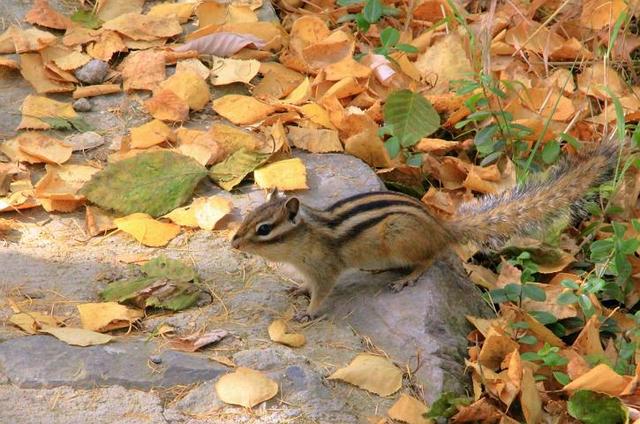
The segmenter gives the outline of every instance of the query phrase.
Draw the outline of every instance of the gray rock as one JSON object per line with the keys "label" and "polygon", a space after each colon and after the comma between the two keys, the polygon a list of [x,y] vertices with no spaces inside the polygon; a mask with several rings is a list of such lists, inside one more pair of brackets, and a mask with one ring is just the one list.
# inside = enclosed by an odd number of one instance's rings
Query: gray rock
{"label": "gray rock", "polygon": [[93,149],[102,145],[105,143],[104,137],[97,133],[92,131],[88,131],[83,133],[73,134],[69,136],[65,137],[64,141],[72,146],[73,151],[82,151],[86,150]]}
{"label": "gray rock", "polygon": [[157,394],[134,390],[127,390],[120,386],[87,390],[62,387],[51,389],[23,389],[10,385],[0,385],[0,422],[4,423],[55,424],[66,424],[87,423],[104,424],[117,423],[130,424],[167,423],[163,413],[162,403]]}
{"label": "gray rock", "polygon": [[73,109],[78,112],[87,112],[91,111],[92,107],[92,105],[89,99],[85,98],[80,98],[73,102]]}
{"label": "gray rock", "polygon": [[11,383],[23,388],[54,387],[58,386],[89,387],[113,385],[120,385],[130,388],[149,389],[153,387],[169,387],[214,379],[228,371],[226,367],[198,356],[180,352],[167,350],[160,354],[162,365],[153,368],[149,367],[150,357],[155,355],[155,344],[135,341],[127,342],[113,342],[105,345],[85,347],[70,346],[50,336],[33,336],[13,339],[0,343],[0,365]]}
{"label": "gray rock", "polygon": [[88,84],[99,84],[103,82],[108,72],[109,68],[109,64],[106,62],[97,59],[93,59],[78,69],[74,73],[76,78],[82,82]]}

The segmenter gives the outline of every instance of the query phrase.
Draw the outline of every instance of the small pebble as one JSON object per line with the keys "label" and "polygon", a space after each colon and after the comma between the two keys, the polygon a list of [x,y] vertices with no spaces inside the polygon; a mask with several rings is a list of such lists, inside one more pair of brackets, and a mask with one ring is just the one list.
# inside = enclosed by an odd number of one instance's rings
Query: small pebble
{"label": "small pebble", "polygon": [[99,84],[103,82],[109,70],[109,66],[107,62],[102,61],[94,59],[89,62],[80,68],[75,71],[75,77],[82,82],[88,84]]}
{"label": "small pebble", "polygon": [[92,131],[89,131],[84,133],[75,134],[65,137],[64,141],[72,146],[72,151],[80,151],[92,149],[100,146],[105,143],[104,137],[97,133]]}
{"label": "small pebble", "polygon": [[162,363],[162,359],[161,357],[157,355],[152,355],[154,356],[150,356],[149,359],[152,363],[157,364],[159,364],[158,365]]}
{"label": "small pebble", "polygon": [[92,107],[92,105],[90,101],[86,98],[80,98],[73,103],[73,109],[78,112],[87,112],[91,111]]}

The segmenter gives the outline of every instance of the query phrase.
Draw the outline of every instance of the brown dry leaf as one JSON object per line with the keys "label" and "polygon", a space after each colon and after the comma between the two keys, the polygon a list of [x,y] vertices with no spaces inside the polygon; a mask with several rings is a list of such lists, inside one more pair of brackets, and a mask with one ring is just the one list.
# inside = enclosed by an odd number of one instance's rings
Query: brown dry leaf
{"label": "brown dry leaf", "polygon": [[63,321],[55,316],[48,315],[38,312],[21,312],[13,314],[9,319],[9,322],[17,326],[29,334],[35,335],[42,326],[56,327]]}
{"label": "brown dry leaf", "polygon": [[229,332],[223,329],[219,329],[202,334],[196,334],[171,340],[170,344],[173,349],[189,352],[194,352],[201,348],[214,343],[217,343],[229,334]]}
{"label": "brown dry leaf", "polygon": [[163,52],[152,50],[144,50],[130,53],[124,60],[120,66],[124,85],[124,90],[128,92],[132,90],[154,90],[165,78],[165,56]]}
{"label": "brown dry leaf", "polygon": [[535,285],[545,292],[546,297],[545,301],[540,302],[529,299],[524,299],[522,302],[523,309],[530,311],[539,311],[548,312],[552,314],[559,320],[578,316],[578,312],[575,305],[566,305],[558,303],[557,299],[566,289],[559,285],[531,283]]}
{"label": "brown dry leaf", "polygon": [[329,113],[321,106],[315,103],[310,103],[300,107],[299,109],[305,117],[314,123],[328,129],[336,129],[336,128],[330,119]]}
{"label": "brown dry leaf", "polygon": [[167,89],[158,89],[153,92],[153,97],[144,102],[145,109],[156,119],[165,121],[180,122],[188,120],[189,112],[189,106],[184,100],[171,90]]}
{"label": "brown dry leaf", "polygon": [[121,328],[129,328],[136,321],[144,316],[144,311],[137,309],[129,308],[116,302],[104,302],[102,303],[86,303],[77,305],[82,326],[85,329],[100,332],[105,332]]}
{"label": "brown dry leaf", "polygon": [[[354,49],[354,41],[348,34],[340,30],[336,30],[327,37],[317,42],[307,46],[302,49],[302,58],[312,70],[318,70],[341,61],[352,56]],[[354,74],[349,76],[355,77]]]}
{"label": "brown dry leaf", "polygon": [[604,63],[598,62],[584,69],[577,77],[577,81],[578,89],[586,95],[595,97],[601,100],[611,100],[610,92],[617,97],[624,97],[626,93],[626,84],[615,69],[610,67],[606,67]]}
{"label": "brown dry leaf", "polygon": [[492,326],[489,330],[479,355],[478,360],[479,363],[492,369],[496,369],[508,354],[519,348],[518,343],[514,341],[508,336]]}
{"label": "brown dry leaf", "polygon": [[59,82],[49,79],[41,57],[39,53],[25,53],[20,55],[20,68],[22,76],[33,86],[37,93],[56,93],[73,91],[74,85],[70,83]]}
{"label": "brown dry leaf", "polygon": [[117,93],[121,91],[121,88],[119,84],[101,84],[99,85],[94,85],[81,87],[77,87],[72,96],[75,99],[98,96]]}
{"label": "brown dry leaf", "polygon": [[185,144],[178,146],[177,151],[183,155],[191,157],[199,163],[204,166],[218,162],[214,157],[215,153],[211,149],[210,147],[201,144],[195,143]]}
{"label": "brown dry leaf", "polygon": [[617,373],[607,365],[600,364],[595,367],[563,387],[563,391],[573,392],[577,390],[590,390],[615,396],[619,396],[632,378],[631,376],[623,376]]}
{"label": "brown dry leaf", "polygon": [[355,134],[345,140],[345,152],[359,158],[371,166],[379,168],[385,168],[391,166],[391,161],[388,152],[377,132],[370,130],[366,130]]}
{"label": "brown dry leaf", "polygon": [[176,138],[175,134],[172,129],[159,120],[155,119],[140,126],[136,127],[130,129],[131,135],[130,146],[135,149],[142,149],[166,142],[175,142]]}
{"label": "brown dry leaf", "polygon": [[91,57],[105,61],[109,61],[116,52],[125,52],[128,50],[121,37],[116,32],[112,31],[102,30],[97,39],[86,47],[86,51]]}
{"label": "brown dry leaf", "polygon": [[249,83],[257,74],[260,69],[260,62],[256,60],[242,60],[222,58],[213,56],[210,74],[210,78],[212,85],[224,85],[236,82]]}
{"label": "brown dry leaf", "polygon": [[45,168],[47,172],[38,182],[35,187],[35,195],[39,198],[64,201],[83,201],[85,197],[77,193],[91,178],[99,169],[91,166],[71,164],[66,164],[59,166],[47,164]]}
{"label": "brown dry leaf", "polygon": [[387,414],[391,419],[410,424],[431,424],[433,421],[424,417],[424,416],[430,409],[421,401],[405,393],[403,393],[387,412]]}
{"label": "brown dry leaf", "polygon": [[0,68],[4,68],[14,70],[18,70],[21,68],[16,60],[5,57],[0,56]]}
{"label": "brown dry leaf", "polygon": [[146,15],[142,15],[138,13],[126,13],[108,21],[103,24],[102,29],[114,31],[133,40],[151,41],[164,38],[169,38],[178,35],[182,33],[182,28],[177,18],[169,17],[161,17]]}
{"label": "brown dry leaf", "polygon": [[553,346],[562,348],[566,347],[565,343],[550,330],[523,310],[519,309],[516,305],[504,304],[502,307],[503,317],[510,322],[515,322],[524,321],[528,324],[528,329],[539,341],[546,342]]}
{"label": "brown dry leaf", "polygon": [[145,0],[98,0],[96,3],[96,14],[101,20],[106,21],[127,13],[135,12],[137,13],[141,12]]}
{"label": "brown dry leaf", "polygon": [[344,150],[337,131],[328,129],[302,128],[300,127],[288,126],[288,141],[295,147],[315,153],[341,152]]}
{"label": "brown dry leaf", "polygon": [[537,424],[541,422],[542,416],[542,401],[531,369],[526,367],[522,369],[522,384],[520,396],[520,401],[525,420],[527,424]]}
{"label": "brown dry leaf", "polygon": [[73,22],[67,17],[61,14],[50,7],[47,0],[36,0],[32,7],[25,16],[25,21],[34,24],[49,28],[58,29],[67,29]]}
{"label": "brown dry leaf", "polygon": [[263,103],[250,96],[236,95],[226,95],[213,101],[213,108],[215,112],[237,125],[242,125],[253,124],[265,119],[269,115],[276,111],[276,107]]}
{"label": "brown dry leaf", "polygon": [[591,356],[600,358],[604,356],[604,351],[600,339],[600,322],[597,316],[593,315],[587,322],[573,343],[572,348],[578,353],[584,356]]}
{"label": "brown dry leaf", "polygon": [[519,24],[507,30],[504,37],[504,41],[519,50],[528,50],[540,54],[549,53],[553,50],[562,45],[565,40],[559,35],[551,31],[546,27],[541,25],[537,22],[523,19]]}
{"label": "brown dry leaf", "polygon": [[280,319],[274,321],[269,325],[268,330],[269,336],[272,341],[286,345],[292,347],[300,347],[304,345],[306,341],[304,334],[292,333],[287,333],[287,326],[285,321]]}
{"label": "brown dry leaf", "polygon": [[278,391],[278,384],[258,371],[242,367],[238,367],[234,372],[224,375],[216,382],[215,387],[218,397],[225,403],[243,406],[249,408],[257,405],[274,397]]}
{"label": "brown dry leaf", "polygon": [[206,80],[210,75],[210,69],[197,58],[190,58],[178,61],[176,65],[176,73],[188,70],[194,72],[199,75],[202,79]]}
{"label": "brown dry leaf", "polygon": [[117,228],[133,236],[138,241],[144,245],[152,247],[161,247],[166,245],[180,233],[180,226],[170,223],[161,222],[153,219],[150,215],[142,213],[135,213],[124,217],[113,219]]}
{"label": "brown dry leaf", "polygon": [[424,78],[432,81],[437,76],[437,81],[433,88],[428,92],[431,94],[440,94],[449,91],[449,82],[453,80],[466,79],[473,71],[471,64],[466,52],[463,47],[461,37],[455,33],[451,33],[437,42],[424,53],[419,56],[415,63],[416,67]]}
{"label": "brown dry leaf", "polygon": [[621,14],[629,8],[628,4],[623,0],[586,0],[582,6],[582,12],[580,16],[580,24],[588,29],[599,30],[613,25]]}
{"label": "brown dry leaf", "polygon": [[191,50],[201,54],[207,54],[224,57],[230,56],[244,48],[252,45],[258,48],[264,47],[265,43],[262,39],[249,34],[245,34],[224,32],[215,32],[215,28],[213,33],[209,32],[198,36],[197,31],[187,36],[188,42],[176,48],[175,51],[182,52]]}
{"label": "brown dry leaf", "polygon": [[572,101],[558,92],[551,91],[545,88],[529,88],[524,95],[524,104],[533,111],[539,113],[544,117],[559,121],[567,122],[572,118],[576,111]]}
{"label": "brown dry leaf", "polygon": [[456,423],[471,423],[475,422],[492,423],[498,423],[503,415],[500,412],[487,398],[483,397],[472,404],[468,406],[461,407],[457,413],[451,418],[451,422]]}
{"label": "brown dry leaf", "polygon": [[50,125],[37,118],[53,118],[74,119],[78,117],[71,104],[57,101],[42,96],[28,95],[23,102],[21,107],[22,119],[17,129],[51,129]]}
{"label": "brown dry leaf", "polygon": [[455,149],[460,145],[460,142],[431,138],[423,138],[414,146],[414,150],[421,152],[428,153],[443,154]]}
{"label": "brown dry leaf", "polygon": [[326,379],[336,379],[344,381],[381,396],[388,396],[394,393],[400,389],[402,384],[402,371],[395,366],[389,359],[379,356],[365,353],[357,355],[348,366],[337,370]]}
{"label": "brown dry leaf", "polygon": [[372,71],[370,67],[355,61],[351,55],[350,55],[340,60],[323,68],[325,79],[328,81],[337,81],[347,77],[362,78],[368,78],[371,74]]}
{"label": "brown dry leaf", "polygon": [[113,221],[115,216],[95,206],[86,206],[85,220],[88,234],[93,237],[106,234],[110,230],[117,228]]}
{"label": "brown dry leaf", "polygon": [[194,11],[194,3],[160,3],[152,6],[147,15],[162,18],[168,18],[175,17],[181,25],[187,23]]}
{"label": "brown dry leaf", "polygon": [[291,190],[308,189],[305,166],[303,162],[300,158],[293,158],[271,163],[254,170],[254,179],[257,185],[262,188],[277,188],[281,190]]}
{"label": "brown dry leaf", "polygon": [[222,124],[213,124],[209,131],[212,139],[228,154],[230,154],[242,148],[252,151],[260,150],[265,145],[264,141],[253,133],[233,126]]}
{"label": "brown dry leaf", "polygon": [[[43,49],[48,46],[53,44],[57,41],[57,37],[49,32],[40,30],[36,28],[30,28],[23,30],[12,25],[7,32],[12,38],[14,45],[14,51],[17,53],[22,53],[38,51]],[[13,51],[6,51],[6,53],[13,53]]]}
{"label": "brown dry leaf", "polygon": [[62,328],[49,326],[44,326],[39,332],[50,334],[62,341],[70,345],[81,346],[88,346],[105,344],[112,340],[112,336],[84,329],[67,327]]}
{"label": "brown dry leaf", "polygon": [[179,97],[189,105],[190,109],[198,111],[203,109],[210,100],[209,88],[205,80],[195,72],[188,70],[176,73],[161,83],[160,87],[174,92]]}
{"label": "brown dry leaf", "polygon": [[[489,269],[483,266],[466,263],[463,264],[465,270],[469,273],[469,277],[475,284],[490,290],[497,288],[496,284],[498,276]],[[424,196],[423,201],[424,203]]]}
{"label": "brown dry leaf", "polygon": [[0,152],[7,156],[12,162],[43,163],[42,159],[29,155],[23,151],[19,147],[19,142],[17,137],[13,139],[7,140],[0,143]]}
{"label": "brown dry leaf", "polygon": [[220,196],[212,196],[207,198],[198,198],[193,201],[191,205],[175,209],[165,216],[178,225],[197,228],[198,227],[207,230],[213,230],[218,222],[223,218],[230,213],[233,207],[232,201]]}
{"label": "brown dry leaf", "polygon": [[282,100],[283,103],[295,105],[299,105],[307,101],[311,94],[311,85],[309,79],[305,78],[300,84],[300,85],[293,90],[287,97]]}
{"label": "brown dry leaf", "polygon": [[56,164],[61,164],[67,161],[71,157],[72,151],[72,146],[67,144],[62,141],[38,132],[29,131],[21,134],[16,139],[20,150],[30,156],[37,158],[42,162]]}
{"label": "brown dry leaf", "polygon": [[271,99],[279,99],[288,95],[305,80],[305,76],[300,73],[288,68],[281,64],[268,62],[270,63],[261,63],[259,72],[263,75],[263,79],[259,82],[253,90],[254,96],[258,98]]}

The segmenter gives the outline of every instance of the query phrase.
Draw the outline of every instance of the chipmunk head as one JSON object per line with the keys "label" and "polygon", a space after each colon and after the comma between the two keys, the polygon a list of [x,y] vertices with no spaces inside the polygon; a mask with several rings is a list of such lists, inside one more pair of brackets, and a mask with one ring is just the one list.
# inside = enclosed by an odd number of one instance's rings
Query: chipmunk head
{"label": "chipmunk head", "polygon": [[289,233],[296,229],[301,222],[299,198],[293,197],[285,197],[276,190],[268,194],[266,202],[252,211],[246,216],[241,225],[232,239],[232,246],[240,250],[260,255],[268,259],[277,260],[282,260],[280,248],[284,248],[284,243]]}

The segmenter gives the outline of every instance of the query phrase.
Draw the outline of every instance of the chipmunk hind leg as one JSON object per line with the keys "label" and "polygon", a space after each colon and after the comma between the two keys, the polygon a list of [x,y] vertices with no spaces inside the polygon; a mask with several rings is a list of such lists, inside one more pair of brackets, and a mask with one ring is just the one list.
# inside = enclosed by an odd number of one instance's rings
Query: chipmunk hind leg
{"label": "chipmunk hind leg", "polygon": [[412,271],[407,275],[389,284],[389,288],[396,292],[400,291],[404,288],[408,286],[413,286],[415,283],[422,275],[433,263],[433,258],[429,258],[429,259],[417,264],[412,267]]}

